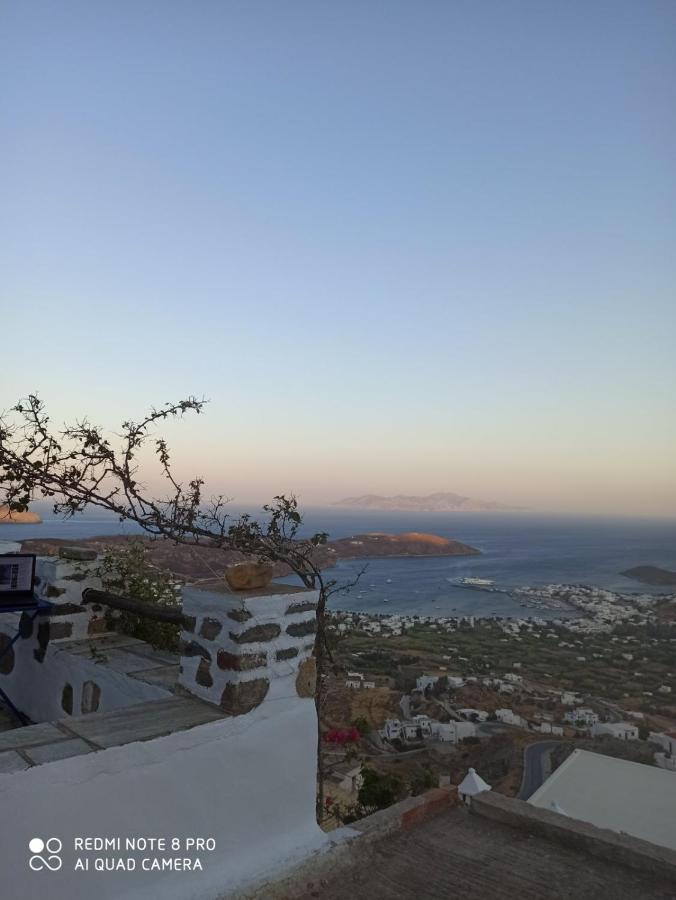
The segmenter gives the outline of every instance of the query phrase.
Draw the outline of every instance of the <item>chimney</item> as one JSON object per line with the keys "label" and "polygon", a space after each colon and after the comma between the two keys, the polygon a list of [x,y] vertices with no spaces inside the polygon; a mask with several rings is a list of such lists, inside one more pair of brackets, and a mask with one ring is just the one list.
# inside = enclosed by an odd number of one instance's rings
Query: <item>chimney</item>
{"label": "chimney", "polygon": [[183,590],[184,627],[181,636],[181,669],[178,683],[187,691],[235,716],[246,714],[262,704],[276,699],[298,697],[311,699],[315,695],[316,669],[313,654],[316,629],[316,611],[320,592],[286,585],[264,583],[269,578],[253,579],[242,578],[242,565],[229,568],[225,579],[214,579],[187,586]]}

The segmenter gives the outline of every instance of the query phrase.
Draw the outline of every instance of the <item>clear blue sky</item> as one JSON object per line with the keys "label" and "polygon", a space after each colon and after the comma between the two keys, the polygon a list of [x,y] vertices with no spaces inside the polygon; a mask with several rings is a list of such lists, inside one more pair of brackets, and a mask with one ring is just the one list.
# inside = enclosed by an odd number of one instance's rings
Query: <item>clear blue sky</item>
{"label": "clear blue sky", "polygon": [[216,486],[243,500],[291,489],[312,503],[355,493],[448,490],[544,507],[676,513],[676,4],[671,0],[424,2],[142,2],[10,2],[0,6],[0,291],[5,335],[1,405],[39,389],[59,420],[86,414],[110,426],[156,403],[194,393],[211,398],[208,415],[171,432],[182,466],[204,472]]}

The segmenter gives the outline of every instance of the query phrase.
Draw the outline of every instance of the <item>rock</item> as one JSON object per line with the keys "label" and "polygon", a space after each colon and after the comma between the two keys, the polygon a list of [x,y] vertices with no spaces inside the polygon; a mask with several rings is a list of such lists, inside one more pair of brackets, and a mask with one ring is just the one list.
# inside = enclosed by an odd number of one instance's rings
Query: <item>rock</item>
{"label": "rock", "polygon": [[238,634],[230,632],[230,638],[235,642],[239,644],[255,642],[267,642],[272,640],[281,634],[281,627],[275,623],[270,623],[254,626]]}
{"label": "rock", "polygon": [[311,611],[315,611],[317,608],[317,603],[313,602],[302,602],[298,603],[293,603],[287,607],[286,612],[287,615]]}
{"label": "rock", "polygon": [[203,619],[199,635],[209,640],[214,640],[222,630],[222,623],[216,619],[208,617]]}
{"label": "rock", "polygon": [[220,648],[217,657],[217,664],[222,670],[245,671],[266,666],[267,662],[267,653],[239,654],[233,654]]}
{"label": "rock", "polygon": [[273,567],[265,563],[260,563],[246,562],[225,567],[225,579],[232,590],[237,591],[260,589],[269,585],[273,576]]}
{"label": "rock", "polygon": [[195,640],[185,641],[181,640],[179,643],[179,652],[181,656],[192,657],[199,656],[211,662],[212,657],[210,652]]}
{"label": "rock", "polygon": [[316,690],[317,675],[316,662],[315,657],[310,657],[301,663],[299,667],[296,679],[296,691],[298,696],[302,698],[309,698],[314,697]]}
{"label": "rock", "polygon": [[41,517],[36,513],[29,511],[17,512],[19,511],[11,511],[6,504],[0,507],[0,524],[37,524],[42,523]]}
{"label": "rock", "polygon": [[316,633],[317,625],[316,618],[299,623],[294,623],[288,626],[286,630],[286,633],[294,637],[301,637]]}
{"label": "rock", "polygon": [[269,687],[268,679],[260,678],[249,681],[227,684],[223,692],[220,705],[224,711],[234,716],[247,713],[259,705],[268,693]]}
{"label": "rock", "polygon": [[252,618],[252,614],[247,610],[243,608],[237,609],[236,608],[228,611],[227,613],[228,617],[240,623],[243,623]]}
{"label": "rock", "polygon": [[206,659],[201,659],[196,674],[196,683],[204,687],[209,688],[213,686],[213,679],[210,673],[210,664]]}

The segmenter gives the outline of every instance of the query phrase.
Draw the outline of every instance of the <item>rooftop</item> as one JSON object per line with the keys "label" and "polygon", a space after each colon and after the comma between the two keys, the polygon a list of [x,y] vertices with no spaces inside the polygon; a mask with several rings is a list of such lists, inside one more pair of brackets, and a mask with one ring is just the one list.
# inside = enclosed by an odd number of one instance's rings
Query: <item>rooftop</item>
{"label": "rooftop", "polygon": [[413,900],[446,900],[450,897],[461,897],[465,900],[535,900],[564,898],[577,900],[605,898],[616,900],[666,900],[674,896],[673,883],[645,872],[633,870],[562,843],[475,815],[462,806],[457,806],[411,828],[368,842],[361,838],[347,845],[349,862],[344,866],[330,867],[325,878],[313,879],[310,869],[302,886],[290,891],[287,884],[279,893],[269,886],[255,897],[290,898],[318,897],[322,900],[354,900],[357,896],[376,900],[390,900],[394,897]]}
{"label": "rooftop", "polygon": [[676,814],[676,778],[673,773],[659,768],[576,749],[527,801],[538,808],[549,808],[553,802],[559,804],[569,816],[613,831],[626,833],[664,847],[676,848],[676,832],[674,825]]}

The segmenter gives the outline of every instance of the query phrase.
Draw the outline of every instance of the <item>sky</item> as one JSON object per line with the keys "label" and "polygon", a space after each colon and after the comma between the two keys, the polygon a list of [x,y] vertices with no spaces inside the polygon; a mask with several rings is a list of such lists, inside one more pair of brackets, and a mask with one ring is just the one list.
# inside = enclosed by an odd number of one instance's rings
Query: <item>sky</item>
{"label": "sky", "polygon": [[0,408],[37,390],[57,422],[86,416],[112,430],[155,405],[193,395],[209,398],[205,415],[166,428],[181,475],[202,474],[211,488],[246,503],[290,491],[312,506],[355,494],[449,491],[547,510],[676,515],[676,4],[671,0],[418,2],[345,0],[43,2],[6,0],[0,3],[0,293],[3,341]]}

